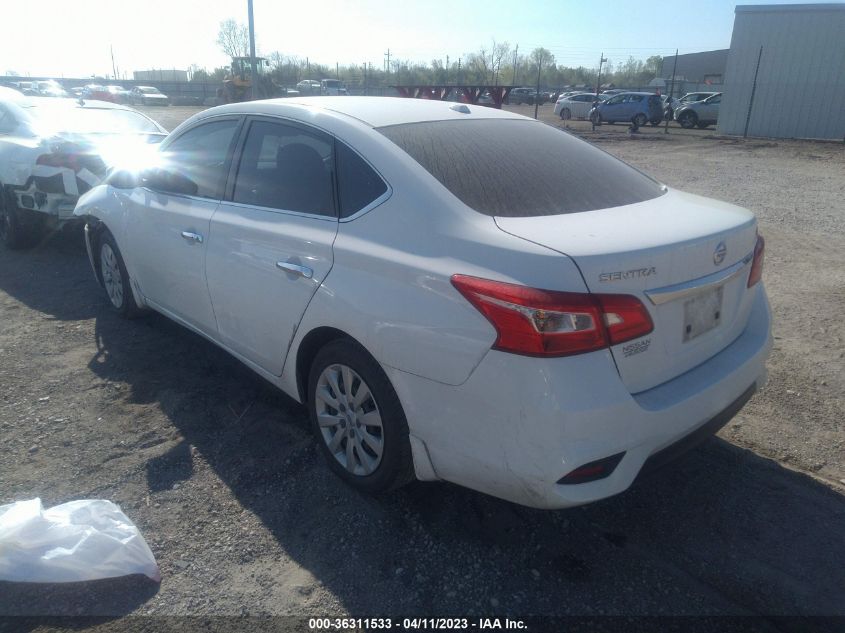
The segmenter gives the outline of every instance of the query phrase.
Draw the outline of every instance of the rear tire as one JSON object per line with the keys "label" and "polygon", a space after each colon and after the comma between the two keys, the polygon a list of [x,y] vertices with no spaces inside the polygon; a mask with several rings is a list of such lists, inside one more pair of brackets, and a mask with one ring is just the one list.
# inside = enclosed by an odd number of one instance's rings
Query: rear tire
{"label": "rear tire", "polygon": [[711,124],[704,122],[698,122],[696,126],[700,129],[706,129]]}
{"label": "rear tire", "polygon": [[123,318],[131,319],[139,316],[144,312],[136,303],[132,292],[130,279],[121,254],[112,235],[105,229],[97,241],[97,260],[99,267],[101,279],[112,309]]}
{"label": "rear tire", "polygon": [[328,343],[319,351],[311,365],[308,382],[308,406],[312,429],[322,452],[333,472],[351,486],[363,492],[374,494],[397,488],[415,479],[406,417],[396,393],[378,362],[357,343],[349,339],[338,339]]}
{"label": "rear tire", "polygon": [[591,114],[590,119],[591,123],[598,126],[602,124],[602,121],[600,113],[595,113]]}
{"label": "rear tire", "polygon": [[564,120],[568,120],[571,119],[571,111],[567,108],[563,108],[560,113],[560,118]]}
{"label": "rear tire", "polygon": [[647,116],[641,113],[637,113],[631,120],[635,127],[642,127],[646,125],[648,121]]}
{"label": "rear tire", "polygon": [[13,197],[0,185],[0,244],[11,250],[18,250],[33,246],[39,240],[43,227],[43,223],[40,215],[33,212],[24,213],[19,209]]}

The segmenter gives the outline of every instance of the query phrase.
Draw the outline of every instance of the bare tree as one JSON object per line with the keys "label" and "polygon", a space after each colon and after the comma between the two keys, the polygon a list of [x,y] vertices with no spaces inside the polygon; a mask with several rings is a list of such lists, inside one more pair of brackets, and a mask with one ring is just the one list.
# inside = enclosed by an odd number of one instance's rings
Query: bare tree
{"label": "bare tree", "polygon": [[245,57],[249,55],[249,34],[247,26],[230,18],[221,22],[219,28],[217,42],[225,54],[231,57]]}
{"label": "bare tree", "polygon": [[503,61],[510,54],[510,46],[508,42],[497,43],[494,38],[492,45],[492,63],[493,81],[494,85],[498,85],[498,81],[499,75]]}
{"label": "bare tree", "polygon": [[483,46],[477,53],[471,53],[466,56],[466,67],[468,76],[470,83],[485,83],[489,80],[490,74],[490,68],[489,63],[492,59]]}

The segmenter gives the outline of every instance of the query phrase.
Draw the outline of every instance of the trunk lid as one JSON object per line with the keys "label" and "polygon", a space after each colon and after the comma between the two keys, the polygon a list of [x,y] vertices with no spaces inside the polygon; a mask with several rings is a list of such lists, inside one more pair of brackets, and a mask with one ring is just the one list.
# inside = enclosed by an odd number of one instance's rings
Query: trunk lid
{"label": "trunk lid", "polygon": [[756,221],[752,213],[737,206],[671,190],[658,198],[635,204],[587,212],[537,217],[495,217],[500,230],[568,255],[579,268],[590,291],[605,294],[628,294],[638,297],[647,308],[654,324],[654,330],[648,335],[610,347],[622,380],[632,394],[644,391],[682,374],[707,360],[730,344],[745,329],[752,303],[752,294],[746,286],[756,239]]}

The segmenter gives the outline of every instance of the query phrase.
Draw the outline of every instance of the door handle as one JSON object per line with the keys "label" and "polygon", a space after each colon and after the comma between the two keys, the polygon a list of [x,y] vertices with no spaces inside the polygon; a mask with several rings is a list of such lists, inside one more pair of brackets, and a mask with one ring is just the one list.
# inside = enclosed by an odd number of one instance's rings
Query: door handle
{"label": "door handle", "polygon": [[308,279],[313,278],[313,269],[306,266],[284,261],[278,261],[276,264],[277,268],[296,274]]}
{"label": "door handle", "polygon": [[203,239],[202,235],[194,232],[186,231],[182,231],[181,236],[188,241],[191,241],[197,243],[203,243]]}

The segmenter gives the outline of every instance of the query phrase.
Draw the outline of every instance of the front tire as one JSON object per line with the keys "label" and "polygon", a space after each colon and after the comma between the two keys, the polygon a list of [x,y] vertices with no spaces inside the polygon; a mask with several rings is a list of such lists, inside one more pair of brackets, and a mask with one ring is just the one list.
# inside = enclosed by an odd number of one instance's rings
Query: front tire
{"label": "front tire", "polygon": [[560,112],[560,118],[564,120],[568,120],[571,119],[571,111],[567,108],[563,108]]}
{"label": "front tire", "polygon": [[691,129],[697,125],[698,121],[697,115],[693,112],[688,111],[682,113],[678,118],[678,123],[685,129]]}
{"label": "front tire", "polygon": [[697,124],[698,129],[706,129],[710,124],[706,122],[702,122],[700,120]]}
{"label": "front tire", "polygon": [[318,352],[311,366],[308,383],[308,405],[312,428],[322,452],[332,470],[349,485],[363,492],[374,494],[397,488],[413,480],[413,468],[407,423],[401,404],[389,380],[380,366],[360,345],[348,339],[339,339],[329,343]]}
{"label": "front tire", "polygon": [[648,121],[646,115],[640,113],[635,115],[632,119],[632,123],[633,123],[635,127],[642,127],[646,125]]}
{"label": "front tire", "polygon": [[142,309],[137,306],[131,289],[130,280],[121,254],[112,235],[106,229],[100,237],[98,244],[98,260],[101,279],[112,309],[121,316],[128,319],[134,318],[143,313]]}

